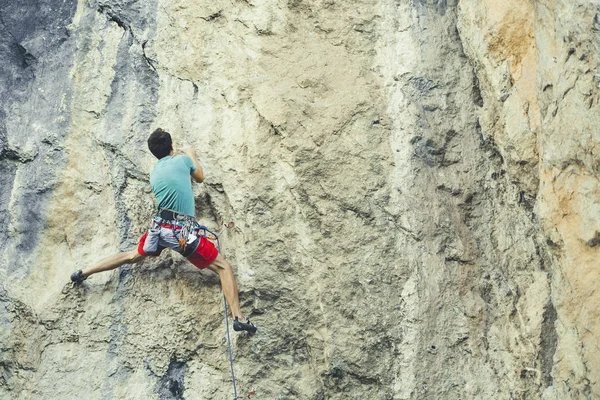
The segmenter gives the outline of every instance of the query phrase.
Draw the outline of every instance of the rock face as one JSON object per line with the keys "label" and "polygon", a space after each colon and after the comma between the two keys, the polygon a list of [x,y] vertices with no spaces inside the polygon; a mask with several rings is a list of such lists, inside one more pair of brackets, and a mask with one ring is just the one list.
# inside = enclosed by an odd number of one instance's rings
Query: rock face
{"label": "rock face", "polygon": [[68,283],[70,273],[118,251],[134,248],[156,206],[147,177],[155,161],[145,145],[148,134],[157,126],[172,132],[177,147],[188,143],[197,148],[207,179],[195,187],[197,219],[217,230],[233,219],[236,227],[222,231],[223,254],[234,264],[243,310],[260,327],[256,336],[234,335],[232,340],[238,395],[260,399],[580,399],[600,397],[599,307],[600,177],[599,89],[600,5],[580,0],[512,0],[286,1],[44,0],[0,1],[0,222],[4,228],[0,234],[0,398],[225,399],[233,398],[218,277],[209,271],[199,271],[175,253],[93,276],[79,287]]}

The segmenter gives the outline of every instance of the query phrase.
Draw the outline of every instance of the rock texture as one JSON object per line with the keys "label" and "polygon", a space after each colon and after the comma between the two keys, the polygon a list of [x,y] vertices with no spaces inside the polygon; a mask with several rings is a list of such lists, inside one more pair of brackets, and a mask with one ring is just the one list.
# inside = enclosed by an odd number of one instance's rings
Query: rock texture
{"label": "rock texture", "polygon": [[92,277],[78,288],[68,284],[69,273],[115,252],[134,247],[155,207],[147,176],[155,160],[145,147],[148,134],[159,126],[173,133],[177,146],[194,145],[205,168],[206,182],[195,186],[197,218],[216,230],[233,219],[236,228],[222,230],[223,252],[236,269],[243,309],[260,328],[256,336],[234,335],[233,348],[238,394],[258,399],[583,399],[600,397],[598,332],[600,219],[597,112],[599,97],[600,5],[580,0],[495,0],[263,1],[0,0],[0,221],[4,228],[0,236],[0,397],[36,399],[232,399],[219,279],[210,272],[199,271],[174,253]]}

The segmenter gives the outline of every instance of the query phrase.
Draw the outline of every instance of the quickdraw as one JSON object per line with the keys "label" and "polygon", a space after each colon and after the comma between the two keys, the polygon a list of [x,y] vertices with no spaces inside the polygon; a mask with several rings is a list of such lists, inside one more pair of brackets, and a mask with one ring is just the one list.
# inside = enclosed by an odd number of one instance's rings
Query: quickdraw
{"label": "quickdraw", "polygon": [[177,237],[179,244],[181,248],[181,253],[184,257],[188,257],[193,254],[196,250],[199,244],[199,233],[200,227],[198,223],[193,219],[185,219],[181,225],[181,229],[177,230],[174,232]]}

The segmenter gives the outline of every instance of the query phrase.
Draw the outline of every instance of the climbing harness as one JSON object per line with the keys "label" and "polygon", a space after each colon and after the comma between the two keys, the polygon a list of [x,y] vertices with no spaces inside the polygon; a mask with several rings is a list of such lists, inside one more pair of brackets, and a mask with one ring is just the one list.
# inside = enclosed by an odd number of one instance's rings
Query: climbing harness
{"label": "climbing harness", "polygon": [[171,231],[170,238],[165,238],[164,233],[162,239],[168,243],[168,246],[182,254],[186,258],[192,255],[196,250],[200,242],[200,238],[199,234],[200,226],[195,220],[194,217],[178,213],[174,211],[166,209],[161,209],[153,218],[151,227],[148,232],[143,249],[145,253],[151,254],[158,251],[160,245],[165,246],[164,242],[159,244],[161,237],[161,230],[165,229]]}

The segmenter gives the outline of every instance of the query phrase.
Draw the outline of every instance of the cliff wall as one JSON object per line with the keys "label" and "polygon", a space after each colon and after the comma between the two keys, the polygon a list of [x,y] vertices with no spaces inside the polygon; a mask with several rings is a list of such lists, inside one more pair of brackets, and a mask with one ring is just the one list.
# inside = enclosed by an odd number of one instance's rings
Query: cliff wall
{"label": "cliff wall", "polygon": [[600,8],[596,2],[556,0],[495,0],[266,1],[0,0],[0,224],[0,394],[1,398],[180,399],[232,399],[221,295],[217,275],[197,270],[174,252],[92,277],[79,287],[68,283],[70,273],[118,251],[133,248],[149,223],[155,204],[148,180],[154,161],[145,140],[156,126],[172,132],[176,147],[193,144],[205,169],[206,182],[194,187],[198,220],[218,231],[231,220],[236,226],[221,233],[224,256],[232,262],[239,284],[242,309],[259,327],[257,335],[232,337],[238,393],[258,399],[580,399],[600,397],[598,260],[600,225],[598,142]]}

